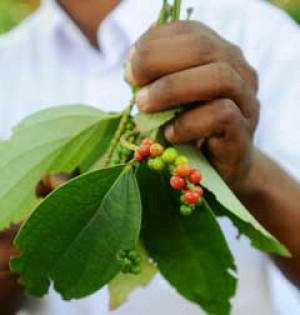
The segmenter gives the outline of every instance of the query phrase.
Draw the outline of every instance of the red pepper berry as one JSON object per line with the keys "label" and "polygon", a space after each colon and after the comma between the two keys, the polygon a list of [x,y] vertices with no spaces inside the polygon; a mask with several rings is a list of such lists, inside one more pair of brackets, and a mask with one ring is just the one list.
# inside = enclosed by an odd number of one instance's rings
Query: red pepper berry
{"label": "red pepper berry", "polygon": [[198,202],[200,198],[199,193],[195,191],[191,190],[186,190],[188,191],[185,191],[184,195],[184,199],[186,203],[192,205],[196,205]]}
{"label": "red pepper berry", "polygon": [[194,184],[198,184],[200,183],[202,179],[202,175],[200,171],[196,169],[192,169],[194,170],[191,170],[191,172],[189,176],[190,181]]}
{"label": "red pepper berry", "polygon": [[140,146],[139,151],[145,158],[148,158],[150,155],[150,145],[146,145],[144,144]]}
{"label": "red pepper berry", "polygon": [[145,145],[150,146],[155,143],[154,142],[151,138],[146,138],[142,140],[141,145]]}
{"label": "red pepper berry", "polygon": [[170,180],[170,183],[171,187],[175,189],[176,190],[180,190],[184,189],[186,184],[185,181],[182,177],[175,175],[177,176],[172,176]]}
{"label": "red pepper berry", "polygon": [[138,149],[137,151],[135,151],[134,155],[134,159],[137,161],[142,161],[146,158],[145,157]]}
{"label": "red pepper berry", "polygon": [[176,169],[176,175],[180,176],[181,177],[185,177],[190,175],[191,171],[190,166],[186,163],[182,163],[178,165]]}
{"label": "red pepper berry", "polygon": [[200,198],[203,196],[204,192],[203,190],[200,186],[196,186],[195,188],[195,192],[197,192]]}
{"label": "red pepper berry", "polygon": [[150,152],[151,156],[156,157],[161,156],[163,154],[164,150],[163,146],[158,143],[155,143],[150,146]]}

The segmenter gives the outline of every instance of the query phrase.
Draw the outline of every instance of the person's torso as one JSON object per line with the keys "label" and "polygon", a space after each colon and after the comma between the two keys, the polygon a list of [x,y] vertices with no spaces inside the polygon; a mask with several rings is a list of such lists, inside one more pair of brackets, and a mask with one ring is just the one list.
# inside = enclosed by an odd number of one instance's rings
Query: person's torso
{"label": "person's torso", "polygon": [[[44,9],[23,26],[31,29],[31,35],[20,39],[23,35],[21,31],[17,34],[12,35],[17,43],[14,50],[7,49],[2,52],[0,47],[0,60],[6,60],[0,65],[7,64],[3,75],[0,71],[0,115],[1,125],[0,134],[2,138],[9,135],[11,127],[29,114],[48,107],[69,104],[86,104],[110,111],[118,111],[126,106],[130,98],[130,90],[123,80],[123,63],[131,41],[111,19],[107,21],[100,34],[107,43],[102,48],[107,48],[106,56],[89,47],[74,26],[69,23],[67,27],[51,20],[48,12]],[[226,221],[221,223],[233,252],[237,260],[239,283],[237,295],[233,302],[233,315],[274,315],[275,313],[270,295],[266,270],[267,258],[251,247],[246,239],[236,240],[237,231]],[[161,314],[184,315],[199,315],[199,308],[181,297],[163,280],[161,276],[157,276],[147,288],[133,293],[128,303],[111,314],[120,315],[146,315]],[[30,315],[81,315],[108,314],[108,293],[106,289],[82,301],[72,302],[62,302],[58,296],[52,292],[46,299],[35,303],[35,307],[28,311]],[[243,38],[239,33],[239,25],[243,22],[239,19],[228,22],[225,11],[223,21],[217,21],[218,15],[214,15],[213,10],[206,1],[187,1],[200,6],[203,11],[199,13],[199,19],[212,26],[227,38],[243,46]],[[156,1],[151,5],[145,0],[145,5],[150,11],[145,20],[138,22],[136,27],[141,27],[137,33],[143,33],[155,18],[155,14],[159,8],[160,1]],[[139,16],[130,16],[123,22],[129,24],[130,18],[139,19]],[[115,57],[109,58],[115,49]],[[6,37],[7,45],[11,45]],[[143,7],[143,2],[137,6]],[[40,27],[46,29],[41,32]],[[22,314],[26,314],[25,309]]]}

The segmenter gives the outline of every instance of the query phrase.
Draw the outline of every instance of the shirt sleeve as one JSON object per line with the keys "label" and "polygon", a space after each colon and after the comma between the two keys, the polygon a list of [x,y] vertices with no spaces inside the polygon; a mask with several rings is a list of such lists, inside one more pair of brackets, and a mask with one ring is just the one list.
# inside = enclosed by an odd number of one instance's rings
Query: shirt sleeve
{"label": "shirt sleeve", "polygon": [[290,173],[295,178],[300,179],[300,142],[298,138],[300,133],[300,27],[294,22],[283,12],[268,5],[263,5],[259,2],[254,1],[250,9],[248,19],[247,30],[245,31],[246,41],[244,40],[244,49],[246,57],[258,72],[260,82],[259,99],[261,103],[261,114],[255,141],[258,147],[276,161]]}
{"label": "shirt sleeve", "polygon": [[[296,179],[300,180],[300,53],[300,27],[283,12],[268,5],[263,4],[258,1],[254,1],[249,7],[249,12],[245,21],[244,36],[242,44],[246,57],[258,72],[260,82],[259,99],[261,103],[261,114],[255,140],[257,146],[279,164]],[[268,270],[270,291],[276,306],[276,314],[298,314],[300,303],[300,291],[288,281],[274,265],[270,262]]]}

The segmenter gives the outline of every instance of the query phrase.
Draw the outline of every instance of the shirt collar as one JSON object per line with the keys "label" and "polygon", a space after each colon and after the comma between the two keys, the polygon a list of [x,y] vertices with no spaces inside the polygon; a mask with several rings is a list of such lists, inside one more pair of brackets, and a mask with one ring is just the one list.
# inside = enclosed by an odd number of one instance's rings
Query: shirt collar
{"label": "shirt collar", "polygon": [[101,51],[94,49],[78,27],[67,14],[58,4],[55,0],[42,0],[42,5],[41,9],[44,13],[43,18],[54,31],[58,34],[64,33],[64,40],[69,40],[72,44],[76,45],[76,49],[82,49],[85,53],[89,53],[96,58],[101,58],[108,67],[113,66],[123,61],[129,48],[139,37],[153,22],[158,15],[158,11],[161,4],[161,0],[145,0],[141,1],[131,0],[123,0],[106,18],[101,24],[98,31],[98,39],[101,44]]}

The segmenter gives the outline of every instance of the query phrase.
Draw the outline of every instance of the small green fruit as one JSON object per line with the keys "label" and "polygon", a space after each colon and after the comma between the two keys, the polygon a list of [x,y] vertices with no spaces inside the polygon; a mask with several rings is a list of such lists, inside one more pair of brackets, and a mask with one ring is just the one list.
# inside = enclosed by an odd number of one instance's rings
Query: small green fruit
{"label": "small green fruit", "polygon": [[165,169],[165,164],[161,157],[156,157],[158,158],[150,159],[148,162],[148,164],[149,168],[157,171],[161,171]]}
{"label": "small green fruit", "polygon": [[188,216],[192,214],[194,210],[194,208],[190,206],[186,205],[182,205],[180,208],[180,211],[181,215],[186,216]]}
{"label": "small green fruit", "polygon": [[187,157],[183,155],[181,155],[177,157],[175,161],[175,165],[177,166],[181,164],[189,164],[189,161]]}
{"label": "small green fruit", "polygon": [[163,161],[168,164],[170,164],[174,163],[177,157],[178,157],[178,153],[176,149],[174,148],[170,148],[166,149],[162,156]]}

